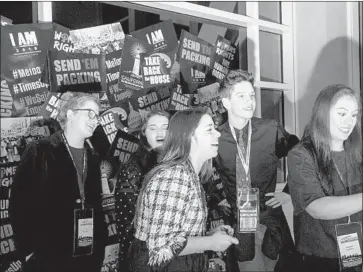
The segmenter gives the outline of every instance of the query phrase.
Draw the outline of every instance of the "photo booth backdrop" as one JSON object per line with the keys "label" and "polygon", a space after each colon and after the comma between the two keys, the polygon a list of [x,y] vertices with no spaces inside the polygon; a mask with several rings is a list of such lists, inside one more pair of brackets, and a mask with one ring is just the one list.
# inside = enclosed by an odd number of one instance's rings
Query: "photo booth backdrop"
{"label": "photo booth backdrop", "polygon": [[[120,163],[126,163],[130,155],[138,150],[139,144],[138,132],[147,113],[155,108],[172,112],[184,109],[203,106],[207,107],[217,125],[226,121],[226,113],[218,94],[218,84],[228,72],[236,52],[236,47],[228,40],[219,35],[214,45],[183,30],[179,41],[171,19],[128,34],[124,32],[119,22],[87,28],[72,30],[56,23],[12,24],[11,20],[1,16],[1,105],[0,109],[1,133],[1,146],[0,169],[1,173],[0,214],[1,221],[0,236],[1,271],[20,271],[24,268],[25,256],[18,255],[8,211],[13,177],[25,146],[32,141],[48,136],[61,128],[56,120],[59,107],[66,99],[65,92],[83,92],[90,93],[100,99],[101,105],[100,123],[90,141],[102,160],[101,168],[102,179],[106,179],[110,193],[114,188],[112,177]],[[109,234],[102,271],[117,271],[118,237],[116,232],[114,206],[105,204],[105,220],[108,226]],[[210,265],[210,271],[219,271],[223,265],[222,256],[214,255],[210,258],[221,258]],[[210,212],[211,221],[222,222],[220,216]]]}

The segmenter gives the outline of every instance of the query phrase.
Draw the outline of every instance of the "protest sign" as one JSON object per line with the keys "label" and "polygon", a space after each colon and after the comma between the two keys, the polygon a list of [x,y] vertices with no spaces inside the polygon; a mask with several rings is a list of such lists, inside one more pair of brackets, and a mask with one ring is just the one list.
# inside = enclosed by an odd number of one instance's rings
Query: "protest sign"
{"label": "protest sign", "polygon": [[113,158],[117,159],[121,164],[126,163],[129,159],[131,154],[135,153],[138,150],[139,146],[139,139],[132,135],[125,132],[121,130],[118,130],[118,131],[108,153],[108,158]]}
{"label": "protest sign", "polygon": [[108,99],[111,106],[115,106],[120,104],[120,101],[124,100],[123,95],[122,97],[122,92],[123,91],[118,88],[118,84],[120,72],[120,68],[122,59],[121,56],[122,56],[122,52],[120,49],[119,51],[115,51],[106,55],[105,58],[106,72],[107,94]]}
{"label": "protest sign", "polygon": [[118,129],[126,130],[124,129],[126,128],[122,122],[126,123],[127,117],[128,116],[127,112],[123,109],[119,107],[114,107],[112,108],[107,110],[100,115],[100,123],[111,145],[114,140]]}
{"label": "protest sign", "polygon": [[177,110],[175,111],[188,109],[193,107],[198,106],[199,103],[197,94],[193,94],[183,93],[182,88],[179,84],[172,90],[171,94],[169,106],[168,110]]}
{"label": "protest sign", "polygon": [[18,83],[12,83],[8,82],[8,84],[13,100],[14,113],[13,116],[33,116],[38,115],[42,107],[42,105],[46,100],[48,92],[48,84],[41,82],[39,76],[33,76],[22,79],[22,82]]}
{"label": "protest sign", "polygon": [[116,23],[109,24],[86,28],[74,30],[70,31],[71,40],[74,45],[75,52],[95,54],[107,54],[112,52],[117,51],[122,49],[125,37],[121,24],[118,22]]}
{"label": "protest sign", "polygon": [[53,92],[60,92],[71,91],[92,93],[106,91],[105,55],[101,55],[81,53],[72,53],[53,51],[48,51],[48,65],[50,80],[50,90]]}
{"label": "protest sign", "polygon": [[149,53],[152,49],[147,44],[138,39],[134,38],[130,36],[126,36],[122,53],[122,61],[120,67],[119,89],[124,90],[138,91],[143,89],[143,85],[142,64],[141,59],[143,54]]}
{"label": "protest sign", "polygon": [[228,72],[230,68],[231,61],[233,61],[235,56],[236,51],[236,47],[232,45],[231,45],[230,41],[219,35],[218,36],[216,42],[214,56],[214,60],[212,66],[212,75],[216,78],[218,82],[221,82],[228,73]]}
{"label": "protest sign", "polygon": [[131,97],[130,101],[134,109],[138,109],[142,120],[146,117],[147,113],[153,110],[168,110],[170,101],[170,91],[169,87],[165,86],[164,88],[153,88],[145,92],[141,92]]}
{"label": "protest sign", "polygon": [[13,20],[10,20],[12,19],[6,17],[2,15],[0,15],[0,18],[1,26],[9,25],[9,24],[11,25]]}
{"label": "protest sign", "polygon": [[53,34],[50,45],[50,50],[62,51],[67,52],[73,53],[75,52],[75,48],[72,42],[70,35],[70,29],[59,24],[55,23],[53,23]]}
{"label": "protest sign", "polygon": [[60,98],[62,94],[60,93],[56,93],[48,92],[47,98],[40,111],[38,115],[43,117],[44,118],[51,118],[56,119],[59,113],[59,109],[61,104],[61,98]]}
{"label": "protest sign", "polygon": [[53,26],[52,23],[40,23],[36,24],[7,25],[1,28],[1,73],[4,74],[6,80],[10,83],[14,84],[23,82],[23,79],[30,77],[35,77],[35,79],[39,79],[45,62],[46,52],[49,47],[53,30]]}
{"label": "protest sign", "polygon": [[8,85],[5,79],[1,78],[1,85],[0,104],[0,117],[9,117],[13,116],[13,99]]}
{"label": "protest sign", "polygon": [[146,54],[143,59],[144,88],[149,88],[158,85],[168,84],[172,81],[170,77],[170,70],[174,61],[176,52],[178,48],[178,41],[173,24],[171,20],[168,20],[163,22],[153,25],[131,33],[132,36],[146,43],[151,46],[152,50],[151,54]]}
{"label": "protest sign", "polygon": [[182,86],[183,93],[195,93],[198,87],[206,85],[206,74],[210,71],[212,62],[214,47],[213,45],[183,30],[180,37],[180,42],[179,49],[177,55],[177,60],[180,66],[180,82]]}

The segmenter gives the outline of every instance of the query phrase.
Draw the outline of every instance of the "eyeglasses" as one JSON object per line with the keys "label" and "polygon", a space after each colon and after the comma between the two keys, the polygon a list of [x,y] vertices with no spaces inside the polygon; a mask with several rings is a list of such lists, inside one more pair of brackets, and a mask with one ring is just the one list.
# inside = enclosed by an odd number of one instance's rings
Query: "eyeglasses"
{"label": "eyeglasses", "polygon": [[88,116],[91,120],[95,120],[95,118],[98,122],[100,120],[100,116],[93,111],[94,110],[88,109],[73,109],[75,110],[82,111],[86,111],[88,112]]}

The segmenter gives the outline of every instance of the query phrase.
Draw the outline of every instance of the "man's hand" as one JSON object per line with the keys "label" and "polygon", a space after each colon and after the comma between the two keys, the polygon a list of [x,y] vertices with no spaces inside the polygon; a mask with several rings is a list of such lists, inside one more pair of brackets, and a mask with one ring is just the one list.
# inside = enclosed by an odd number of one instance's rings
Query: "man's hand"
{"label": "man's hand", "polygon": [[273,208],[277,208],[278,207],[286,204],[290,202],[291,201],[291,197],[290,195],[283,192],[273,192],[265,194],[265,196],[273,196],[272,198],[267,201],[266,202],[265,204]]}

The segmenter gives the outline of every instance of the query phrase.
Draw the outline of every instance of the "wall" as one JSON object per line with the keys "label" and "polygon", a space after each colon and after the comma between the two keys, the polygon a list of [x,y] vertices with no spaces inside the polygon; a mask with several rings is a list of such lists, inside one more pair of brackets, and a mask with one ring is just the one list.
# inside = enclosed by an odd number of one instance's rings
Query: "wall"
{"label": "wall", "polygon": [[349,4],[345,2],[295,2],[295,9],[294,32],[295,38],[295,75],[297,126],[297,135],[301,137],[305,126],[310,119],[312,107],[317,95],[321,89],[328,85],[336,83],[346,84],[351,87],[358,88],[352,81],[351,71],[358,71],[359,67],[352,67],[350,56],[350,50],[358,50],[358,43],[352,41],[349,37],[349,23],[351,19],[347,14]]}

